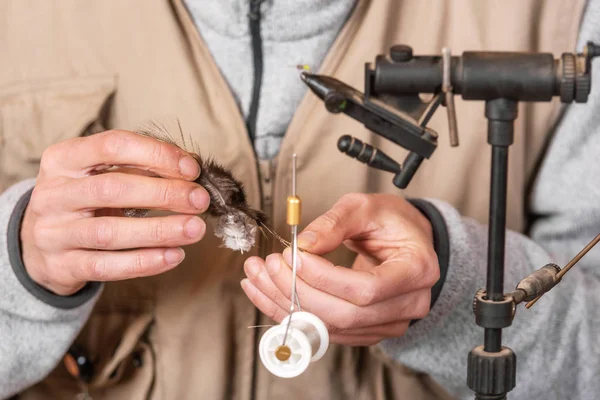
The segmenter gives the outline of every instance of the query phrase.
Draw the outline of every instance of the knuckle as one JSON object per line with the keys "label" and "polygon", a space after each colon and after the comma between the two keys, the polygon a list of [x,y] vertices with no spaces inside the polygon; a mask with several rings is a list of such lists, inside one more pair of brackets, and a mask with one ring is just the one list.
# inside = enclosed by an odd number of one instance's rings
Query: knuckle
{"label": "knuckle", "polygon": [[360,307],[351,307],[347,312],[342,314],[338,323],[337,327],[343,330],[347,330],[352,329],[358,327],[360,320]]}
{"label": "knuckle", "polygon": [[117,228],[116,224],[107,222],[108,221],[102,221],[91,225],[89,235],[90,241],[95,248],[102,249],[106,249],[110,247],[114,240],[117,235]]}
{"label": "knuckle", "polygon": [[124,191],[124,185],[112,174],[103,174],[95,177],[95,178],[91,186],[92,195],[100,201],[106,204],[110,204],[120,197]]}
{"label": "knuckle", "polygon": [[340,226],[342,221],[340,216],[337,212],[333,210],[329,210],[329,211],[322,215],[321,223],[329,230],[333,230]]}
{"label": "knuckle", "polygon": [[437,258],[433,259],[429,256],[423,253],[419,253],[415,257],[416,274],[415,281],[420,282],[420,286],[427,288],[432,287],[439,280],[440,274]]}
{"label": "knuckle", "polygon": [[38,223],[34,223],[31,228],[31,234],[34,241],[35,245],[38,249],[51,249],[56,248],[56,234],[54,230],[50,227],[42,226]]}
{"label": "knuckle", "polygon": [[99,281],[103,280],[106,275],[107,267],[107,263],[105,257],[99,256],[101,257],[95,257],[90,261],[89,261],[86,275],[89,276],[87,280],[92,281]]}
{"label": "knuckle", "polygon": [[372,195],[364,193],[349,193],[342,196],[339,203],[349,206],[353,208],[362,208],[368,205],[372,199]]}
{"label": "knuckle", "polygon": [[96,139],[100,142],[98,148],[99,152],[105,157],[112,157],[118,154],[126,148],[128,140],[129,135],[122,131],[115,131],[111,130],[93,136]]}
{"label": "knuckle", "polygon": [[42,153],[40,160],[40,169],[49,174],[50,174],[65,161],[65,155],[71,151],[84,139],[79,137],[71,138],[48,146]]}
{"label": "knuckle", "polygon": [[165,221],[158,219],[160,220],[152,221],[150,222],[149,233],[150,240],[154,243],[159,243],[164,242],[167,238],[168,227]]}
{"label": "knuckle", "polygon": [[374,304],[378,299],[380,290],[379,286],[376,281],[373,280],[365,283],[358,294],[356,300],[356,304],[363,307]]}
{"label": "knuckle", "polygon": [[40,168],[40,173],[47,175],[51,174],[53,170],[55,170],[59,157],[57,155],[59,152],[60,144],[53,144],[44,150],[41,156],[39,170]]}
{"label": "knuckle", "polygon": [[414,318],[419,319],[425,318],[429,313],[430,311],[430,296],[424,295],[419,297],[420,298],[414,308]]}
{"label": "knuckle", "polygon": [[165,145],[162,143],[158,141],[154,141],[149,151],[149,156],[151,161],[153,165],[159,165],[165,154]]}
{"label": "knuckle", "polygon": [[50,190],[45,186],[41,184],[35,186],[32,192],[29,203],[27,207],[31,212],[38,216],[43,215],[47,208],[47,204],[49,203],[50,197],[48,191]]}
{"label": "knuckle", "polygon": [[177,198],[177,191],[173,183],[169,180],[165,179],[161,179],[158,184],[156,188],[156,193],[155,195],[158,203],[164,208],[169,208],[175,205]]}
{"label": "knuckle", "polygon": [[406,258],[407,262],[405,264],[407,280],[410,281],[411,286],[415,288],[432,287],[439,278],[439,268],[436,268],[437,260],[433,262],[428,254],[421,249],[417,248],[407,248]]}
{"label": "knuckle", "polygon": [[130,269],[131,275],[135,277],[143,275],[147,261],[144,253],[140,251],[136,252],[133,258]]}
{"label": "knuckle", "polygon": [[320,217],[319,222],[324,229],[331,231],[339,229],[344,226],[344,220],[352,213],[356,212],[357,209],[363,209],[369,205],[371,197],[370,195],[361,193],[350,193],[342,196],[335,205]]}
{"label": "knuckle", "polygon": [[316,272],[316,274],[313,278],[311,284],[315,289],[321,290],[325,290],[329,289],[328,286],[327,279],[326,275],[320,272]]}
{"label": "knuckle", "polygon": [[439,265],[436,261],[436,263],[430,263],[425,266],[426,271],[424,273],[425,275],[424,282],[428,288],[432,287],[439,281],[440,277],[440,270]]}
{"label": "knuckle", "polygon": [[440,278],[440,268],[437,254],[435,252],[432,248],[427,257],[426,257],[424,266],[426,270],[425,272],[428,285],[431,286],[435,285]]}

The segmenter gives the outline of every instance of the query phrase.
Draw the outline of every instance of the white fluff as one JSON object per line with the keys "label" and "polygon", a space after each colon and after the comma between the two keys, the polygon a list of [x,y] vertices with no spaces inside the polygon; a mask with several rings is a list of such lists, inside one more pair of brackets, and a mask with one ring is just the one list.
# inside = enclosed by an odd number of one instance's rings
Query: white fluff
{"label": "white fluff", "polygon": [[223,240],[224,246],[235,251],[239,250],[243,253],[248,251],[255,245],[255,236],[257,228],[257,224],[253,219],[249,218],[244,214],[240,212],[236,212],[219,217],[214,232],[215,236]]}

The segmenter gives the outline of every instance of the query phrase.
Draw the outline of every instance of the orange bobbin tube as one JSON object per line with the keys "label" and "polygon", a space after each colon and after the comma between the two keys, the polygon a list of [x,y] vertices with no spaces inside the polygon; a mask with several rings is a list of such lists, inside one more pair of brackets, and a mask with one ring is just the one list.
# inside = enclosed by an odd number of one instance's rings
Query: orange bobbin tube
{"label": "orange bobbin tube", "polygon": [[301,216],[301,199],[297,196],[289,196],[287,199],[287,224],[291,226],[296,226],[300,224]]}

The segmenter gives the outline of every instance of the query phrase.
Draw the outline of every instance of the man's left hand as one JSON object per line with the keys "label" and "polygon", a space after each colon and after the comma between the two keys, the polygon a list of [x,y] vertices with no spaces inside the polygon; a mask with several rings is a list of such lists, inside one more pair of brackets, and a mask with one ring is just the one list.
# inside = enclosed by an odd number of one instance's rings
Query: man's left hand
{"label": "man's left hand", "polygon": [[[423,318],[429,311],[432,288],[439,278],[438,260],[434,249],[431,223],[417,209],[401,197],[384,194],[351,194],[343,197],[328,211],[308,225],[298,238],[298,244],[304,251],[298,252],[297,291],[303,310],[313,313],[327,324],[332,343],[360,346],[372,345],[386,338],[403,336],[411,320]],[[247,277],[241,283],[243,290],[256,307],[276,322],[280,322],[289,314],[292,276],[290,248],[282,254],[271,254],[264,260],[258,257],[249,257],[244,266]],[[337,266],[319,256],[330,252],[342,244],[358,254],[351,268]]]}

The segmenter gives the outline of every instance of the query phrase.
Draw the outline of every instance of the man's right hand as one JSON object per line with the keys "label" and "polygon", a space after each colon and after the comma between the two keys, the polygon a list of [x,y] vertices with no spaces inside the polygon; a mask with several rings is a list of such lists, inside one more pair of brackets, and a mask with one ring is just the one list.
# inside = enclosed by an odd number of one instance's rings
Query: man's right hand
{"label": "man's right hand", "polygon": [[[197,216],[208,208],[209,196],[205,189],[192,181],[200,174],[198,163],[184,151],[173,145],[127,131],[108,131],[87,137],[71,139],[49,147],[43,154],[37,179],[21,228],[22,256],[28,274],[38,284],[59,295],[71,295],[91,281],[112,281],[159,274],[173,268],[183,260],[184,253],[180,246],[195,243],[203,237],[206,228],[203,220]],[[130,218],[121,216],[124,208],[135,208],[173,211],[175,215],[147,218]],[[155,177],[119,172],[97,173],[111,166],[135,168],[161,177]]]}

